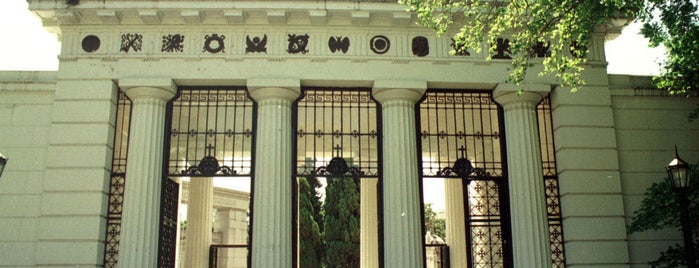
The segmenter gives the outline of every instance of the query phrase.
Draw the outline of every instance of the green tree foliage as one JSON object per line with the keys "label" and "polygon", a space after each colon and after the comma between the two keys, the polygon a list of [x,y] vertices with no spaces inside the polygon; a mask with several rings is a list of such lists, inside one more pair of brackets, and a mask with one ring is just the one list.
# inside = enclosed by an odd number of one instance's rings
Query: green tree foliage
{"label": "green tree foliage", "polygon": [[638,19],[644,23],[641,33],[650,40],[650,45],[655,47],[661,44],[667,48],[667,60],[662,65],[662,71],[660,75],[654,78],[654,82],[659,88],[667,90],[673,94],[688,94],[692,92],[696,92],[699,86],[699,15],[697,8],[696,0],[674,0],[670,1],[649,0],[639,14]]}
{"label": "green tree foliage", "polygon": [[309,181],[318,183],[316,178],[299,178],[299,235],[300,239],[299,244],[300,255],[299,259],[301,267],[317,268],[322,267],[323,244],[320,227],[316,219],[320,214],[320,205],[317,210],[313,202],[320,202],[316,191],[316,187],[312,187]]}
{"label": "green tree foliage", "polygon": [[326,244],[325,253],[325,266],[330,267],[341,268],[346,267],[350,268],[359,267],[360,261],[359,257],[360,229],[360,204],[359,181],[354,179],[342,178],[328,178],[328,184],[325,190],[326,195],[325,202],[323,207],[325,212],[324,219],[324,239]]}
{"label": "green tree foliage", "polygon": [[[543,68],[539,75],[554,74],[563,86],[570,86],[575,90],[585,84],[581,76],[587,53],[586,45],[590,41],[596,25],[604,25],[614,18],[632,16],[643,6],[643,0],[606,0],[596,1],[574,0],[512,0],[508,1],[456,0],[400,0],[399,2],[408,6],[411,11],[415,12],[423,25],[436,31],[440,34],[446,33],[453,34],[458,47],[463,46],[478,52],[484,42],[488,44],[496,44],[498,37],[508,36],[512,60],[512,69],[507,81],[519,83],[525,79],[528,68],[532,67],[532,48],[538,45],[549,45],[550,56],[542,60]],[[491,45],[489,55],[495,54],[496,46]]]}
{"label": "green tree foliage", "polygon": [[437,218],[437,214],[434,211],[432,207],[432,203],[428,203],[424,205],[425,228],[427,230],[434,234],[443,239],[447,238],[446,237],[446,223],[445,219],[441,219]]}
{"label": "green tree foliage", "polygon": [[[673,228],[681,230],[681,226],[679,212],[679,205],[676,200],[674,191],[668,180],[664,179],[651,185],[644,194],[644,198],[641,203],[641,207],[634,212],[634,216],[631,223],[627,228],[629,234],[651,230],[659,230],[667,228]],[[699,245],[697,239],[699,235],[698,225],[699,221],[699,178],[699,163],[693,168],[691,185],[688,192],[690,203],[689,209],[691,221],[694,225],[695,245]],[[683,245],[679,244],[669,247],[666,251],[662,252],[660,257],[656,260],[649,263],[652,267],[682,267],[686,265],[684,257],[684,250]]]}

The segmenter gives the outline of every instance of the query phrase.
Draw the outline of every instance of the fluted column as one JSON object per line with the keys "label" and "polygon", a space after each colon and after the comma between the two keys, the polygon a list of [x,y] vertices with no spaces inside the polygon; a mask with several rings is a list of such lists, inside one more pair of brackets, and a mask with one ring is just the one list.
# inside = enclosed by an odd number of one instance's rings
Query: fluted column
{"label": "fluted column", "polygon": [[360,268],[372,268],[379,267],[378,229],[377,208],[377,179],[361,179],[360,192]]}
{"label": "fluted column", "polygon": [[463,184],[466,180],[449,179],[445,179],[446,220],[446,242],[449,247],[451,267],[468,267],[467,256],[468,251],[466,237],[465,213],[464,202]]}
{"label": "fluted column", "polygon": [[189,185],[189,197],[187,209],[186,252],[185,267],[194,268],[207,268],[209,263],[209,249],[211,244],[212,230],[211,231],[212,217],[213,189],[213,178],[208,177],[202,178],[191,178]]}
{"label": "fluted column", "polygon": [[552,263],[551,258],[545,193],[542,170],[542,165],[536,109],[536,105],[551,88],[547,85],[532,85],[516,86],[507,84],[498,86],[494,92],[494,98],[504,109],[505,124],[507,147],[507,167],[509,191],[514,267],[551,267]]}
{"label": "fluted column", "polygon": [[292,260],[292,204],[296,204],[292,200],[292,171],[293,167],[292,148],[293,137],[292,122],[292,102],[300,96],[300,80],[256,80],[250,79],[247,84],[251,96],[258,104],[257,135],[255,152],[253,225],[252,244],[252,267],[268,268],[277,267],[294,267]]}
{"label": "fluted column", "polygon": [[171,79],[162,79],[151,78],[147,79],[123,79],[118,83],[131,100],[132,105],[128,152],[128,167],[126,171],[127,182],[125,188],[123,206],[119,262],[119,267],[157,267],[158,248],[161,186],[163,163],[163,152],[166,104],[175,95],[176,87]]}
{"label": "fluted column", "polygon": [[376,81],[374,85],[373,96],[382,106],[383,140],[383,183],[384,259],[386,268],[420,268],[424,266],[422,222],[421,218],[420,182],[419,178],[418,155],[416,144],[415,104],[422,96],[426,89],[426,82],[400,81]]}

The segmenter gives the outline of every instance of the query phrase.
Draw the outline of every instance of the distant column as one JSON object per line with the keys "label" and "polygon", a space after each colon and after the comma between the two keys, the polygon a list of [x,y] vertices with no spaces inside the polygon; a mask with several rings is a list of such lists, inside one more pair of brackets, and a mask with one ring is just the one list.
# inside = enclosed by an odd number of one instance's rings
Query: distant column
{"label": "distant column", "polygon": [[125,185],[120,243],[119,262],[119,267],[156,267],[158,252],[161,186],[163,165],[163,151],[165,127],[165,117],[166,103],[175,96],[176,87],[171,79],[143,78],[145,79],[121,79],[119,85],[125,92],[132,102],[131,121],[129,137],[128,159],[129,165],[125,175],[128,181]]}
{"label": "distant column", "polygon": [[551,259],[548,224],[539,135],[536,110],[536,106],[550,90],[549,85],[530,85],[518,86],[507,84],[498,86],[494,92],[494,98],[504,109],[505,129],[506,129],[508,176],[512,238],[514,264],[518,267],[551,267],[552,263]]}
{"label": "distant column", "polygon": [[212,214],[213,192],[213,178],[208,177],[202,178],[191,178],[189,185],[189,194],[187,210],[186,247],[186,256],[185,267],[192,268],[207,268],[209,263],[209,249],[211,244],[212,232]]}
{"label": "distant column", "polygon": [[451,267],[468,267],[467,256],[468,252],[466,236],[471,234],[467,232],[465,222],[466,208],[464,207],[465,201],[464,199],[463,184],[466,180],[450,179],[445,179],[446,220],[446,242],[449,247],[450,259],[450,263]]}
{"label": "distant column", "polygon": [[374,81],[373,96],[381,105],[382,110],[383,138],[383,187],[384,265],[388,268],[420,268],[424,266],[422,225],[418,159],[416,135],[415,104],[422,96],[426,90],[426,82],[402,81]]}
{"label": "distant column", "polygon": [[379,253],[378,242],[379,238],[378,234],[377,201],[377,180],[364,178],[365,179],[361,179],[360,192],[360,268],[370,268],[379,267]]}
{"label": "distant column", "polygon": [[249,94],[257,102],[258,108],[257,136],[255,149],[253,226],[252,243],[252,267],[294,267],[292,247],[292,204],[296,204],[292,199],[292,177],[293,163],[292,148],[293,142],[292,115],[292,104],[300,95],[300,80],[267,80],[249,79],[248,84]]}

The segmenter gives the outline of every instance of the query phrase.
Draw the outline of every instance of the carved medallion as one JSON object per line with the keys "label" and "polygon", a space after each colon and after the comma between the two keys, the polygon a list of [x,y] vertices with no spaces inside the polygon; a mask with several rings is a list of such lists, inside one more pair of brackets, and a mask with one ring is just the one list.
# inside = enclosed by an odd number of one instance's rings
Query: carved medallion
{"label": "carved medallion", "polygon": [[309,51],[306,48],[308,44],[308,42],[309,36],[306,34],[302,35],[288,34],[288,43],[289,41],[287,53],[288,52],[292,54],[296,54],[300,53],[305,54]]}
{"label": "carved medallion", "polygon": [[331,52],[334,53],[337,51],[341,51],[342,53],[346,53],[348,50],[350,45],[350,41],[348,37],[344,37],[340,36],[334,37],[335,36],[331,37],[330,37],[328,42],[328,46]]}
{"label": "carved medallion", "polygon": [[532,47],[530,53],[530,57],[534,58],[536,57],[541,58],[546,57],[550,57],[551,53],[549,50],[550,48],[550,41],[545,44],[542,42],[537,42],[535,46]]}
{"label": "carved medallion", "polygon": [[586,56],[588,51],[587,46],[580,44],[576,42],[573,42],[570,46],[569,50],[572,55],[577,58],[582,58]]}
{"label": "carved medallion", "polygon": [[251,53],[262,52],[267,53],[266,46],[267,42],[267,38],[266,33],[261,40],[259,37],[255,37],[251,40],[249,35],[246,36],[246,53]]}
{"label": "carved medallion", "polygon": [[99,38],[97,36],[93,35],[87,35],[82,41],[82,47],[85,52],[91,53],[97,51],[99,48],[101,43]]}
{"label": "carved medallion", "polygon": [[459,56],[470,56],[470,54],[467,50],[468,48],[462,43],[457,45],[457,43],[455,39],[451,38],[451,43],[450,45],[454,52],[454,55]]}
{"label": "carved medallion", "polygon": [[121,39],[121,48],[120,50],[126,53],[128,53],[132,48],[134,52],[137,52],[141,50],[143,41],[142,40],[143,36],[141,34],[133,33],[134,34],[129,33],[127,34],[122,34]]}
{"label": "carved medallion", "polygon": [[204,37],[205,39],[203,50],[204,53],[204,51],[215,54],[218,53],[225,53],[225,35],[212,34],[211,36],[207,35]]}
{"label": "carved medallion", "polygon": [[185,37],[185,36],[180,34],[176,34],[174,35],[165,35],[163,36],[161,52],[183,52],[183,44]]}
{"label": "carved medallion", "polygon": [[417,36],[412,39],[412,50],[413,54],[419,57],[423,57],[429,54],[429,44],[428,39],[422,36]]}
{"label": "carved medallion", "polygon": [[370,41],[370,48],[374,53],[379,54],[383,54],[387,52],[390,48],[390,40],[386,37],[382,35],[378,35],[373,37]]}
{"label": "carved medallion", "polygon": [[511,59],[511,52],[510,48],[509,39],[497,38],[496,41],[496,54],[491,57],[494,59]]}

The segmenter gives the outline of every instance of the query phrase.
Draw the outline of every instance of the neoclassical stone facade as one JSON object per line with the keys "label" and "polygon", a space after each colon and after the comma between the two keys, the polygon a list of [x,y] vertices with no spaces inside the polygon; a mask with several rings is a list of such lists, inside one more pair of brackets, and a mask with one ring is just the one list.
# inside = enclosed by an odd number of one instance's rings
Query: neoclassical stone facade
{"label": "neoclassical stone facade", "polygon": [[[591,54],[583,74],[588,85],[575,94],[557,84],[553,78],[530,75],[523,86],[504,82],[510,63],[506,60],[485,61],[487,50],[450,55],[451,40],[415,25],[415,17],[398,4],[380,1],[81,1],[73,6],[63,1],[29,1],[29,7],[63,42],[58,72],[0,72],[0,151],[11,159],[0,183],[0,267],[111,267],[105,256],[118,256],[118,267],[151,267],[178,262],[175,252],[187,250],[186,264],[205,268],[212,239],[209,223],[243,218],[243,211],[208,214],[217,201],[211,177],[243,177],[250,178],[249,231],[246,261],[253,267],[295,267],[297,260],[297,176],[301,178],[303,161],[316,168],[334,157],[353,158],[360,172],[362,211],[376,211],[362,220],[362,267],[426,267],[422,211],[427,163],[441,162],[442,153],[427,154],[427,135],[418,131],[421,122],[443,120],[418,113],[431,92],[475,92],[484,96],[470,99],[477,106],[492,105],[490,126],[461,136],[480,145],[462,149],[475,168],[463,176],[496,188],[498,235],[497,261],[473,267],[552,267],[549,191],[555,190],[565,249],[563,267],[641,267],[680,236],[673,231],[627,235],[626,226],[640,202],[644,188],[663,177],[663,167],[673,156],[672,147],[676,143],[684,160],[699,161],[699,124],[686,122],[687,113],[699,103],[699,99],[668,97],[650,89],[648,78],[607,75],[603,43],[620,31],[612,25],[599,27],[589,47]],[[365,114],[377,128],[359,132],[300,130],[299,99],[318,88],[331,91],[365,92],[357,107],[375,105],[381,109]],[[475,262],[471,220],[465,220],[464,206],[472,189],[450,179],[446,190],[447,207],[459,212],[447,224],[448,232],[461,239],[447,236],[453,268]],[[216,123],[193,123],[187,128],[174,130],[194,108],[231,117],[209,121],[232,122],[233,110],[244,107],[247,125],[220,126]],[[550,106],[551,155],[542,154],[541,125],[536,109],[544,98]],[[187,245],[179,248],[178,216],[164,213],[184,200],[180,191],[187,191]],[[301,136],[321,136],[331,140],[328,146],[313,153],[326,157],[307,160],[310,145],[298,145]],[[176,140],[194,136],[196,145],[174,145]],[[348,103],[356,98],[339,95],[327,103]],[[215,89],[223,93],[186,95],[182,92]],[[555,175],[557,188],[547,188],[543,178]],[[370,141],[353,147],[352,136],[365,137]],[[542,167],[552,158],[556,169],[548,174]],[[174,183],[191,176],[187,190]],[[213,167],[202,164],[208,155],[217,160]],[[186,107],[173,108],[173,100],[188,103]],[[464,146],[456,127],[453,141]],[[479,160],[475,153],[502,160]],[[458,147],[452,146],[449,157],[458,157]],[[343,114],[337,121],[358,121]],[[247,145],[222,149],[239,141]],[[193,149],[196,162],[187,158]],[[234,89],[244,93],[227,96]],[[484,108],[471,108],[484,115]],[[365,151],[365,144],[378,144]],[[187,157],[175,158],[181,151]]]}

